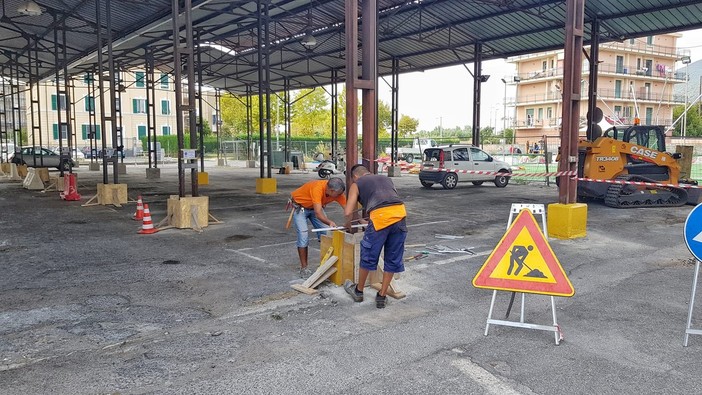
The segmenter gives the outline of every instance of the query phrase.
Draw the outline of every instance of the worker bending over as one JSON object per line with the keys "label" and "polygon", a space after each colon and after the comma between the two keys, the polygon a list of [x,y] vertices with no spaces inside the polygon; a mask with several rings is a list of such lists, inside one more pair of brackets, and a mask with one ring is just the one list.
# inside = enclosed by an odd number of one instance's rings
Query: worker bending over
{"label": "worker bending over", "polygon": [[[346,197],[344,196],[345,186],[344,181],[339,178],[332,178],[328,180],[318,180],[307,182],[291,193],[291,199],[294,209],[293,220],[297,235],[297,248],[300,261],[300,277],[305,278],[311,276],[311,271],[308,267],[308,250],[309,236],[307,222],[309,220],[314,228],[331,227],[336,227],[335,222],[328,218],[324,212],[324,208],[329,202],[336,201],[343,207],[346,205]],[[317,237],[321,237],[320,231]]]}
{"label": "worker bending over", "polygon": [[405,206],[399,196],[391,179],[385,176],[371,174],[366,167],[357,164],[351,168],[353,182],[349,188],[347,201],[344,212],[346,221],[345,226],[350,229],[353,215],[359,202],[369,216],[369,223],[360,246],[360,255],[359,282],[355,284],[349,280],[345,283],[344,288],[351,296],[355,302],[363,302],[363,291],[369,272],[377,269],[381,249],[385,248],[384,257],[384,270],[381,289],[376,296],[376,308],[385,308],[387,289],[394,274],[404,271],[403,259],[404,245],[407,234]]}

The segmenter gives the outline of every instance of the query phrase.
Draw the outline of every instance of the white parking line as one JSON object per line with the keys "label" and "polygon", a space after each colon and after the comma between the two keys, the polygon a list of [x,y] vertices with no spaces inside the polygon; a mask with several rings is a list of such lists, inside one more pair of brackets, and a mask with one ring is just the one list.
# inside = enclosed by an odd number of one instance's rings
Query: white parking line
{"label": "white parking line", "polygon": [[406,226],[409,228],[410,227],[414,227],[428,225],[451,222],[449,221],[451,220],[445,220],[441,221],[437,221],[414,224],[410,224]]}
{"label": "white parking line", "polygon": [[[429,263],[423,263],[412,266],[412,268],[417,269],[424,269],[430,266],[442,265],[456,262],[465,261],[475,257],[485,256],[492,252],[490,250],[476,253],[474,255],[464,254],[450,258]],[[434,255],[429,255],[429,257],[436,256]]]}
{"label": "white parking line", "polygon": [[455,367],[485,389],[486,393],[498,395],[518,395],[522,394],[483,368],[469,360],[463,359],[452,361],[451,364]]}
{"label": "white parking line", "polygon": [[266,260],[257,257],[243,252],[239,250],[227,249],[225,249],[226,251],[235,252],[239,254],[243,255],[251,259],[261,262],[266,262]]}

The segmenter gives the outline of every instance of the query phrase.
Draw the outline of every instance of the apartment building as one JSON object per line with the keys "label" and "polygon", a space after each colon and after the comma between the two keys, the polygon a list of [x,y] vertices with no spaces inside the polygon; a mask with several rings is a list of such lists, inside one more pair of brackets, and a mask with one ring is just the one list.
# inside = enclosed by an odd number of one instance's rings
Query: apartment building
{"label": "apartment building", "polygon": [[[156,72],[154,85],[155,101],[150,110],[147,98],[146,81],[146,73],[142,70],[131,70],[118,73],[115,79],[118,90],[117,125],[121,125],[122,134],[121,142],[126,150],[141,146],[140,139],[146,137],[148,128],[147,111],[154,111],[156,121],[154,127],[157,136],[176,135],[175,87],[172,75]],[[73,87],[67,91],[71,101],[71,122],[73,134],[73,146],[79,149],[92,146],[101,147],[104,138],[108,147],[112,147],[111,124],[108,120],[105,126],[107,133],[101,131],[99,84],[92,74],[85,74],[72,79]],[[42,145],[52,147],[59,146],[59,135],[64,146],[68,145],[65,126],[59,133],[59,110],[62,123],[66,123],[66,94],[57,94],[56,86],[51,82],[39,85],[38,94],[40,105],[27,108],[27,121],[36,127],[27,126],[30,145],[34,139],[38,145],[40,133]],[[215,108],[215,92],[203,92],[203,119],[213,128],[216,121]],[[109,119],[111,112],[109,101],[109,81],[103,81],[105,105],[105,116]],[[187,113],[183,115],[184,127],[188,127]],[[187,103],[187,93],[182,100]],[[35,87],[34,94],[38,95]]]}
{"label": "apartment building", "polygon": [[[677,50],[675,41],[682,35],[676,33],[625,40],[621,42],[600,44],[597,95],[597,105],[603,112],[605,118],[600,126],[633,124],[636,117],[643,124],[672,125],[673,107],[684,104],[684,95],[673,95],[673,85],[685,82],[686,74],[673,71],[685,62],[689,62],[689,50]],[[506,84],[516,86],[516,98],[505,98],[508,108],[508,125],[515,130],[515,144],[540,143],[544,136],[557,138],[560,134],[562,107],[563,50],[508,58],[508,62],[516,64],[516,74],[505,79]],[[588,101],[589,61],[583,56],[581,87],[583,97],[580,107],[580,133],[584,138]]]}

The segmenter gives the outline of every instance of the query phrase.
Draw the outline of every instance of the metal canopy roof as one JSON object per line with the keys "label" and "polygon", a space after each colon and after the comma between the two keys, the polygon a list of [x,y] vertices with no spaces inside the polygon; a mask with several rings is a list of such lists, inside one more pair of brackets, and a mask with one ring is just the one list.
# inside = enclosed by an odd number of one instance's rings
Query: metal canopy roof
{"label": "metal canopy roof", "polygon": [[[482,42],[483,60],[507,57],[562,48],[564,42],[565,0],[378,0],[378,21],[379,75],[391,74],[392,58],[398,58],[401,72],[419,71],[474,61],[474,44]],[[286,78],[292,89],[330,84],[333,70],[344,80],[345,57],[344,26],[344,0],[269,0],[271,90],[282,90]],[[26,80],[31,57],[38,51],[39,63],[32,70],[42,79],[54,76],[55,28],[61,29],[58,33],[60,65],[69,64],[69,74],[91,71],[96,67],[97,47],[96,0],[34,0],[44,9],[40,16],[19,15],[17,9],[26,0],[4,0],[0,21],[0,65],[19,64],[20,78]],[[257,1],[193,0],[193,26],[200,38],[204,84],[242,94],[248,85],[257,90],[258,67],[257,56]],[[601,25],[601,42],[679,31],[702,27],[702,2],[694,0],[586,0],[585,43],[590,41],[590,22],[597,17]],[[173,69],[172,47],[171,0],[110,0],[113,48],[116,64],[122,68],[144,68],[146,50],[153,51],[158,69],[169,73]],[[310,30],[318,44],[309,50],[301,44],[301,37]],[[100,0],[103,38],[106,34],[106,0]],[[65,62],[61,50],[64,34],[66,46]]]}

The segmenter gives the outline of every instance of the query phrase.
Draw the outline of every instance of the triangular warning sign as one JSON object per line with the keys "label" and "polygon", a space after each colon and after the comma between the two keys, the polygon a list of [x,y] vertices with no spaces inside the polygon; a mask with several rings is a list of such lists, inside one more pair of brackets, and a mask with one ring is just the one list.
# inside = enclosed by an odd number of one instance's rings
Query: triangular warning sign
{"label": "triangular warning sign", "polygon": [[474,287],[520,292],[570,297],[574,295],[574,289],[531,212],[526,208],[520,212],[490,255],[473,280]]}

